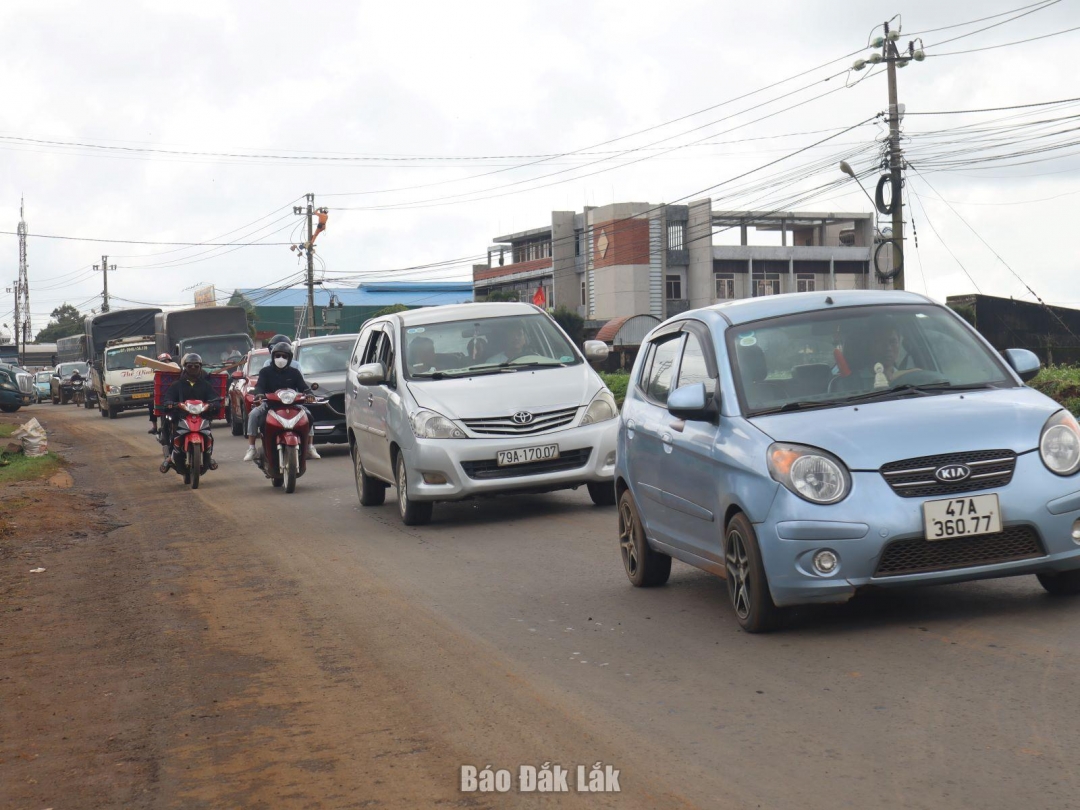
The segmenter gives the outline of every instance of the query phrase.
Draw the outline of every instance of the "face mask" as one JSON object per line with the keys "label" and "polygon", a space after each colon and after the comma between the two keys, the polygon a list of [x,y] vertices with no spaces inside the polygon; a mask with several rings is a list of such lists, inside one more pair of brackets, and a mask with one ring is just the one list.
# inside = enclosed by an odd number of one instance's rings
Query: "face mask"
{"label": "face mask", "polygon": [[285,368],[288,363],[287,358],[283,357],[275,357],[274,362],[275,366],[281,369]]}

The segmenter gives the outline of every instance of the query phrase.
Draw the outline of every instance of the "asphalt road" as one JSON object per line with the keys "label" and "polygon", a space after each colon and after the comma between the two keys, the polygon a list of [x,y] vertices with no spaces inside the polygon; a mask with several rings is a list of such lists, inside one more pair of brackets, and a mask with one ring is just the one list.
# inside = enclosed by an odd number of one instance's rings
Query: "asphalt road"
{"label": "asphalt road", "polygon": [[738,630],[721,580],[676,562],[668,586],[649,590],[631,588],[618,560],[615,509],[594,507],[584,491],[437,506],[428,527],[406,528],[398,519],[391,489],[383,508],[359,508],[346,447],[327,447],[291,496],[274,489],[254,466],[240,463],[246,442],[217,429],[219,467],[195,494],[184,490],[179,476],[152,471],[154,445],[141,412],[106,422],[92,412],[67,410],[56,417],[123,440],[134,464],[180,504],[196,504],[245,529],[231,538],[267,562],[288,590],[315,612],[342,656],[375,656],[402,673],[437,733],[473,764],[510,768],[548,761],[589,765],[601,759],[622,769],[622,802],[663,794],[651,806],[806,808],[871,807],[1066,808],[1078,805],[1080,600],[1050,599],[1032,577],[875,594],[842,606],[800,610],[780,633],[753,637]]}

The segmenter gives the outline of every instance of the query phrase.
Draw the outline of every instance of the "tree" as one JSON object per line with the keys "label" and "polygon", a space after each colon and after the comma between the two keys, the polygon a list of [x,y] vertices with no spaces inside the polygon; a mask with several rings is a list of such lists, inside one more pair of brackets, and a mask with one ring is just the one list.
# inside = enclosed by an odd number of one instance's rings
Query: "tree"
{"label": "tree", "polygon": [[563,306],[559,306],[552,315],[554,319],[567,334],[575,344],[580,347],[583,343],[584,337],[584,318],[575,312]]}
{"label": "tree", "polygon": [[228,302],[228,306],[241,306],[245,311],[248,333],[253,339],[256,334],[256,313],[254,305],[244,296],[237,290],[234,291]]}
{"label": "tree", "polygon": [[374,318],[381,317],[387,315],[407,311],[411,308],[403,304],[398,303],[379,310],[369,317]]}
{"label": "tree", "polygon": [[485,302],[519,302],[520,300],[518,293],[514,291],[505,290],[497,290],[490,293],[484,299]]}
{"label": "tree", "polygon": [[65,303],[51,312],[49,324],[36,335],[35,342],[40,343],[52,343],[61,338],[76,335],[84,330],[83,317],[76,308],[68,303]]}

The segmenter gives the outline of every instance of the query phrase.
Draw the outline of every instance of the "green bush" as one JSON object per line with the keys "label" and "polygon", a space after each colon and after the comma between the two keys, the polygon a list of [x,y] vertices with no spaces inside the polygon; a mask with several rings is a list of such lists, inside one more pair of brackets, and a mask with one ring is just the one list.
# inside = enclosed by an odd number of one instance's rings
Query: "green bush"
{"label": "green bush", "polygon": [[599,372],[601,378],[614,395],[617,405],[621,408],[623,401],[625,397],[630,377],[629,373],[623,372]]}
{"label": "green bush", "polygon": [[1075,415],[1080,415],[1080,366],[1051,365],[1043,368],[1035,378],[1030,381],[1029,385],[1050,397],[1068,409]]}

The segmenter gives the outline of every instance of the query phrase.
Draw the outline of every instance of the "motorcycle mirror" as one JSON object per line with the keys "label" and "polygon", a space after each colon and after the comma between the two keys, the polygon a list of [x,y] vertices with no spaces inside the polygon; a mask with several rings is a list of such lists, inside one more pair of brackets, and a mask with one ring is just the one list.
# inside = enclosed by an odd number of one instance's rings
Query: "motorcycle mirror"
{"label": "motorcycle mirror", "polygon": [[311,389],[314,390],[318,390],[319,386],[320,385],[316,382],[315,382],[311,384]]}

